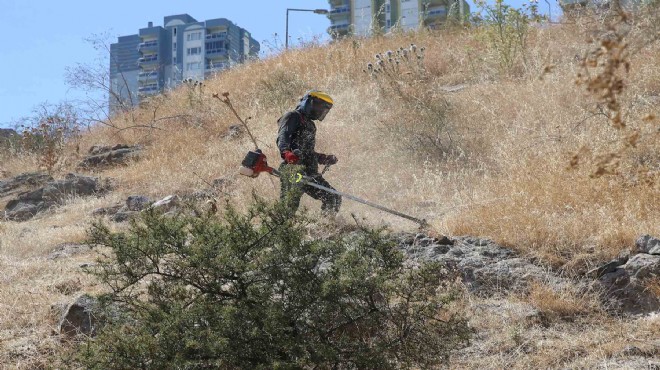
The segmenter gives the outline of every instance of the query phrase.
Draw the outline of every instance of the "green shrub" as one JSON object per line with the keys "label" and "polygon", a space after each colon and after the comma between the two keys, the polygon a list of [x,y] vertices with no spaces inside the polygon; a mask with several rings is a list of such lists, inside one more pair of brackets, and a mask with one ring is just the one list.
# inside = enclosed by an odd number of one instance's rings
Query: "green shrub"
{"label": "green shrub", "polygon": [[485,41],[489,48],[495,55],[501,70],[506,73],[513,73],[520,59],[524,68],[527,68],[527,42],[531,23],[543,21],[544,17],[538,13],[538,4],[533,1],[520,8],[515,8],[505,4],[503,0],[496,0],[493,6],[482,0],[477,0],[475,3],[479,9],[472,22],[478,26],[479,34]]}
{"label": "green shrub", "polygon": [[304,216],[290,217],[281,204],[269,205],[258,199],[245,215],[228,207],[221,221],[209,215],[200,217],[183,216],[167,217],[150,211],[125,232],[113,232],[101,224],[95,224],[90,232],[90,242],[112,252],[97,264],[93,272],[111,291],[102,301],[114,301],[109,318],[99,335],[80,346],[79,359],[83,367],[92,369],[165,368],[367,368],[430,367],[445,361],[450,353],[467,342],[470,332],[465,319],[448,311],[448,305],[459,296],[453,273],[435,263],[415,268],[405,268],[402,255],[382,230],[363,230],[335,238],[314,241],[306,237],[311,222]]}

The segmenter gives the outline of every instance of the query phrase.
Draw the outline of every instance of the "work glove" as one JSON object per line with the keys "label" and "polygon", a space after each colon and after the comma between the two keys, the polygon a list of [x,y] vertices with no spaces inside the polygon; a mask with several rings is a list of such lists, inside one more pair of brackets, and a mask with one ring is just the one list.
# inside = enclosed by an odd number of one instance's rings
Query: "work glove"
{"label": "work glove", "polygon": [[285,150],[283,153],[283,157],[286,163],[289,164],[295,164],[300,160],[299,155],[289,150]]}
{"label": "work glove", "polygon": [[321,154],[319,152],[318,156],[318,160],[319,164],[324,165],[333,165],[337,163],[338,159],[335,155],[331,155]]}

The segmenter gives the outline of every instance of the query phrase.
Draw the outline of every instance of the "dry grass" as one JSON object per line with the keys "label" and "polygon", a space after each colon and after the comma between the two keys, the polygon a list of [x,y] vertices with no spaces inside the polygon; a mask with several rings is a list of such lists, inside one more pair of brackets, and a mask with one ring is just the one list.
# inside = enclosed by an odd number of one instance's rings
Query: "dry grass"
{"label": "dry grass", "polygon": [[[233,103],[248,123],[272,165],[279,161],[275,145],[276,121],[308,88],[328,91],[337,103],[326,120],[318,125],[318,151],[336,154],[340,161],[325,176],[335,188],[429,220],[437,232],[452,235],[468,234],[490,237],[554,267],[577,274],[633,245],[635,238],[642,234],[660,235],[660,166],[659,125],[657,105],[660,100],[660,48],[654,43],[633,56],[621,100],[626,109],[628,127],[640,133],[635,145],[621,152],[617,173],[593,178],[599,155],[618,151],[630,131],[614,130],[596,108],[596,99],[574,84],[580,57],[590,48],[583,40],[588,26],[579,24],[533,29],[528,41],[527,64],[512,75],[500,74],[497,60],[473,31],[426,32],[338,42],[327,46],[296,50],[238,67],[206,82],[200,91],[184,87],[148,102],[144,107],[113,119],[113,124],[126,130],[95,126],[68,148],[60,165],[60,174],[73,170],[91,144],[140,144],[146,148],[140,160],[125,167],[106,170],[95,175],[116,179],[116,190],[106,198],[73,200],[62,208],[25,223],[0,223],[0,263],[3,273],[0,295],[0,362],[14,361],[6,348],[11,339],[30,337],[46,352],[57,346],[49,341],[49,305],[93,286],[81,276],[75,260],[55,263],[44,258],[57,243],[83,240],[92,209],[120,202],[129,195],[143,194],[154,198],[208,187],[205,182],[222,176],[233,179],[228,198],[236,205],[248,204],[253,190],[264,197],[276,200],[280,187],[265,178],[252,179],[235,176],[240,160],[252,145],[248,138],[226,139],[223,135],[237,120],[212,94],[228,91]],[[504,368],[590,367],[613,354],[632,337],[643,341],[658,333],[658,320],[619,321],[603,317],[587,299],[572,291],[556,291],[537,285],[528,301],[541,311],[561,316],[587,315],[577,323],[556,322],[547,330],[537,322],[519,318],[504,322],[475,314],[474,325],[488,333],[479,356],[458,359],[458,368]],[[425,47],[424,84],[413,84],[414,95],[448,103],[441,140],[451,150],[440,151],[415,144],[410,134],[426,116],[383,91],[363,70],[376,54],[413,44]],[[346,200],[340,214],[349,220],[351,212],[369,224],[389,224],[392,228],[412,230],[415,225]],[[1,169],[11,175],[39,168],[38,160],[29,156],[3,158]],[[465,83],[464,89],[449,93],[442,88]],[[319,205],[306,198],[302,204],[316,212]],[[570,169],[570,161],[579,152],[580,166]]]}
{"label": "dry grass", "polygon": [[535,283],[531,286],[528,299],[532,306],[539,310],[547,318],[552,319],[556,318],[572,321],[579,317],[594,314],[602,314],[603,310],[600,308],[599,297],[592,293],[579,292],[578,289],[572,286],[566,286],[554,288],[540,283]]}
{"label": "dry grass", "polygon": [[[537,309],[529,299],[512,296],[496,299],[474,299],[466,310],[470,316],[470,322],[477,334],[472,346],[452,358],[452,368],[479,369],[500,369],[505,368],[520,369],[577,368],[623,368],[627,369],[646,368],[648,361],[652,361],[660,352],[660,343],[657,339],[660,332],[660,320],[657,315],[647,317],[619,319],[604,315],[596,311],[587,316],[582,315],[568,321],[554,317],[548,318],[545,312]],[[625,351],[632,346],[638,347],[638,354],[632,355]],[[584,311],[575,306],[576,302],[571,298],[568,303],[575,308],[573,312]],[[555,305],[552,309],[564,311]],[[553,294],[545,297],[559,298]],[[593,307],[595,303],[584,302]],[[551,308],[545,304],[545,308]]]}

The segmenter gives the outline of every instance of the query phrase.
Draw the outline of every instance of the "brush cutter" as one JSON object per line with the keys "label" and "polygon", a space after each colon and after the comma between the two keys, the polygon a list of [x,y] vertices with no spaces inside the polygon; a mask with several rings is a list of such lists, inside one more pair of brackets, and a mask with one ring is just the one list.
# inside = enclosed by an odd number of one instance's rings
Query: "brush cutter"
{"label": "brush cutter", "polygon": [[[333,194],[339,195],[346,198],[386,212],[412,221],[418,223],[423,228],[429,225],[426,220],[417,218],[382,206],[357,197],[352,195],[341,192],[321,185],[315,182],[313,178],[297,173],[293,181],[302,183]],[[281,173],[268,165],[266,157],[259,148],[254,151],[250,151],[245,157],[239,170],[239,174],[254,178],[258,177],[260,173],[265,172],[277,177],[282,177]],[[328,167],[327,165],[324,172]]]}

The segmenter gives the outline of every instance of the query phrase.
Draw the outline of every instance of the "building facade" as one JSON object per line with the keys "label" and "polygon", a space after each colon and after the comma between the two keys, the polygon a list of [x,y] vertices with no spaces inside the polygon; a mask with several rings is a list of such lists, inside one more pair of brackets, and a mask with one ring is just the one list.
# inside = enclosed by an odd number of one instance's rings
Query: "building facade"
{"label": "building facade", "polygon": [[151,21],[146,28],[139,29],[139,34],[119,37],[118,42],[111,45],[110,52],[110,112],[114,113],[120,105],[133,106],[139,103],[144,98],[174,87],[187,79],[200,81],[235,64],[245,62],[247,59],[257,57],[260,50],[260,44],[253,39],[248,31],[223,18],[207,20],[200,23],[188,14],[165,16],[163,26],[154,26]]}
{"label": "building facade", "polygon": [[329,0],[330,10],[328,17],[332,23],[328,31],[334,38],[348,35],[367,36],[377,32],[385,33],[395,28],[403,30],[415,30],[421,27],[436,28],[450,18],[458,20],[466,20],[470,13],[469,6],[465,0]]}

